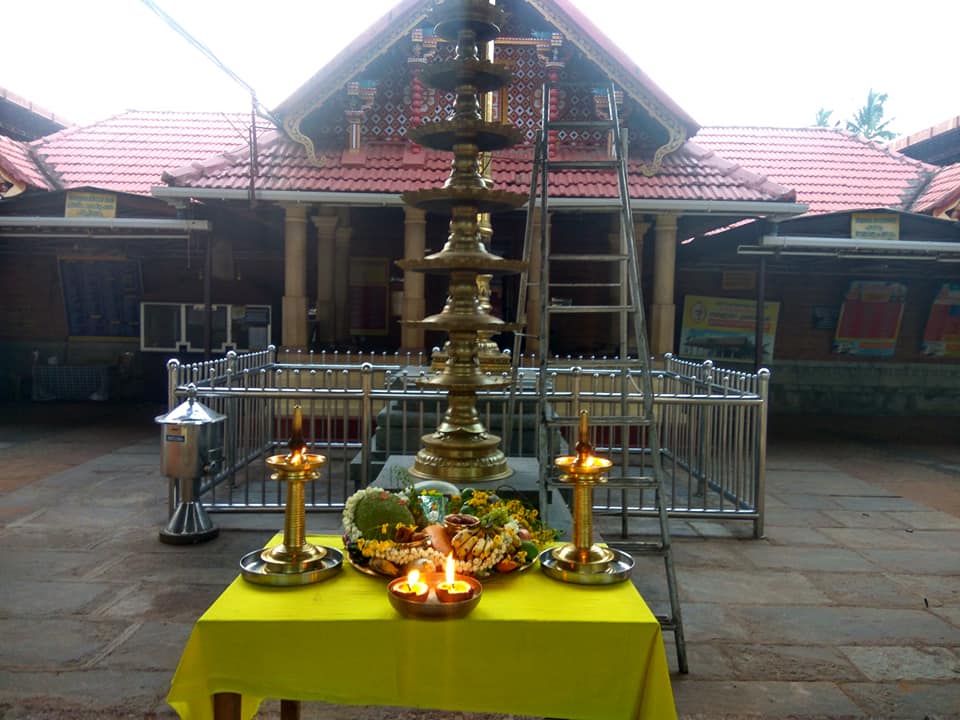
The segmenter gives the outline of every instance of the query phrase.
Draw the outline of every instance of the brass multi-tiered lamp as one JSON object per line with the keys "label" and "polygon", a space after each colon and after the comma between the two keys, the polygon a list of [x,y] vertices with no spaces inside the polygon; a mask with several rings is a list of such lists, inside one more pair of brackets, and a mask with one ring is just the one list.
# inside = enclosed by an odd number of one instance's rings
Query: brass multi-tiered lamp
{"label": "brass multi-tiered lamp", "polygon": [[241,559],[241,572],[244,578],[254,583],[273,585],[298,585],[318,582],[338,572],[342,566],[343,554],[336,549],[314,545],[306,541],[304,484],[317,478],[321,467],[326,463],[327,457],[310,453],[303,439],[301,406],[297,405],[294,409],[291,437],[286,455],[273,455],[266,459],[267,466],[274,471],[270,478],[287,484],[283,541],[278,545],[249,553]]}
{"label": "brass multi-tiered lamp", "polygon": [[576,455],[557,457],[554,463],[560,473],[559,482],[573,484],[573,542],[544,550],[539,559],[544,572],[555,579],[580,584],[609,584],[628,579],[635,563],[630,555],[622,551],[593,543],[592,498],[594,486],[607,482],[607,473],[613,463],[608,459],[593,455],[593,448],[589,441],[588,412],[584,409],[579,416],[578,441],[575,446]]}
{"label": "brass multi-tiered lamp", "polygon": [[428,123],[410,130],[409,137],[422,146],[454,153],[451,172],[443,187],[403,194],[404,202],[428,212],[451,214],[450,233],[442,251],[420,259],[406,259],[397,264],[405,271],[450,274],[448,297],[442,312],[411,324],[425,329],[446,331],[450,337],[445,347],[447,357],[440,372],[417,382],[422,388],[447,390],[449,406],[435,433],[425,435],[410,474],[418,478],[465,483],[499,480],[512,475],[500,446],[500,438],[487,432],[476,407],[476,392],[504,387],[510,381],[499,374],[486,374],[478,362],[482,341],[507,328],[503,321],[491,315],[478,290],[477,278],[484,274],[522,271],[523,262],[501,258],[488,250],[478,214],[513,210],[526,203],[527,195],[494,190],[492,180],[481,172],[479,154],[510,147],[520,141],[520,132],[508,124],[483,119],[479,95],[508,85],[511,73],[504,65],[480,58],[479,46],[499,36],[504,11],[485,0],[449,0],[433,8],[436,35],[456,45],[453,59],[428,65],[423,74],[426,85],[457,94],[452,115],[447,120]]}

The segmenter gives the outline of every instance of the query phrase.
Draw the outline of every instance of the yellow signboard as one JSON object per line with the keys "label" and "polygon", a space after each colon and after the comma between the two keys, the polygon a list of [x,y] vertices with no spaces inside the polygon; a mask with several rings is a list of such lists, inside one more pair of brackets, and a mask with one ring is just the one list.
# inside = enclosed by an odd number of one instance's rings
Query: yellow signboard
{"label": "yellow signboard", "polygon": [[850,239],[891,240],[899,240],[899,215],[884,213],[851,213]]}
{"label": "yellow signboard", "polygon": [[70,218],[116,218],[117,199],[115,194],[83,191],[68,191],[66,196],[65,217]]}
{"label": "yellow signboard", "polygon": [[[756,301],[689,295],[685,297],[679,352],[684,358],[707,358],[738,362],[752,362],[756,355]],[[764,307],[762,338],[763,349],[762,356],[764,362],[771,362],[778,318],[779,302],[765,302]]]}

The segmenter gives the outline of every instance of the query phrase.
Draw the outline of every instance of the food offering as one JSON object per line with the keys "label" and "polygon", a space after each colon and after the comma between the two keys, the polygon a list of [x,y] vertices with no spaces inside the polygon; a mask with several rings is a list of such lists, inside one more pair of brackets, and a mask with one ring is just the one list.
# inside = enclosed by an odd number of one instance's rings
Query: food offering
{"label": "food offering", "polygon": [[[517,498],[505,499],[490,491],[466,489],[459,495],[438,497],[437,491],[408,488],[395,493],[378,487],[370,487],[357,492],[348,499],[343,512],[344,542],[350,564],[362,572],[390,577],[401,577],[416,569],[422,574],[444,572],[450,556],[456,575],[483,578],[491,578],[521,571],[531,566],[545,546],[556,539],[557,533],[542,522],[536,509]],[[436,511],[439,506],[445,511],[441,518]]]}

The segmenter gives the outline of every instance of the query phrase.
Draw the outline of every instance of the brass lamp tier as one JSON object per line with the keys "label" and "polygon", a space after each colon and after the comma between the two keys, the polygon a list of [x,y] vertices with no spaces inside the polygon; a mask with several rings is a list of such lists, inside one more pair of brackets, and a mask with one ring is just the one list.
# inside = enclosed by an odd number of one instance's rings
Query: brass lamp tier
{"label": "brass lamp tier", "polygon": [[545,551],[541,557],[541,567],[548,575],[564,581],[585,584],[597,584],[622,581],[628,577],[633,561],[624,553],[592,542],[592,488],[607,482],[606,474],[612,466],[611,460],[593,455],[588,432],[588,411],[581,411],[579,418],[579,434],[575,456],[564,456],[556,458],[554,463],[560,474],[559,482],[573,485],[573,542]]}
{"label": "brass lamp tier", "polygon": [[464,60],[432,64],[424,67],[421,76],[425,83],[431,87],[450,92],[455,92],[464,85],[469,85],[477,92],[487,92],[498,89],[510,83],[513,74],[505,64],[483,60],[465,59]]}
{"label": "brass lamp tier", "polygon": [[459,0],[455,2],[448,2],[436,5],[432,11],[431,18],[435,24],[434,33],[450,42],[460,40],[465,33],[471,34],[479,45],[494,39],[500,34],[505,18],[505,12],[501,7],[490,4],[489,0]]}
{"label": "brass lamp tier", "polygon": [[476,152],[487,152],[501,150],[518,144],[522,139],[522,132],[513,126],[471,118],[463,119],[452,119],[427,122],[408,131],[409,138],[418,144],[437,150],[455,152],[458,145],[468,143],[475,146]]}
{"label": "brass lamp tier", "polygon": [[485,186],[465,185],[406,192],[401,195],[402,201],[424,211],[442,214],[451,213],[460,206],[470,207],[476,213],[497,213],[508,212],[518,208],[525,204],[529,198],[525,194],[499,190],[493,190]]}
{"label": "brass lamp tier", "polygon": [[449,0],[435,5],[431,15],[437,35],[455,44],[454,58],[425,67],[422,77],[427,86],[456,93],[451,117],[408,130],[408,139],[425,147],[454,153],[450,173],[443,187],[402,194],[403,201],[426,212],[451,215],[449,238],[440,252],[418,259],[406,259],[398,264],[405,271],[450,274],[450,282],[447,300],[442,312],[408,324],[414,327],[447,331],[449,338],[444,347],[445,359],[437,374],[417,380],[420,387],[447,391],[447,409],[435,432],[423,436],[410,474],[417,478],[467,483],[501,480],[511,475],[498,436],[488,433],[475,406],[478,391],[505,387],[510,381],[501,375],[485,374],[478,359],[482,340],[506,329],[507,325],[490,314],[491,306],[480,301],[477,280],[482,273],[521,272],[526,265],[521,261],[506,260],[487,251],[490,232],[482,232],[477,214],[507,212],[525,205],[528,195],[495,190],[490,176],[481,171],[480,153],[504,149],[522,141],[522,133],[511,125],[484,120],[479,95],[508,85],[512,73],[502,64],[480,59],[480,46],[499,36],[505,13],[487,0]]}

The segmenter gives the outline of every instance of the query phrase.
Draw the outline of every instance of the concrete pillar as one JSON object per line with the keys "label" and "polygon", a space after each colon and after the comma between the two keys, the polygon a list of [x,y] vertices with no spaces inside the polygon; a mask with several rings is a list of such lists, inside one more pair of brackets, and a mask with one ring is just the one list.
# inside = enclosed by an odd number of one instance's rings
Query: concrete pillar
{"label": "concrete pillar", "polygon": [[659,358],[665,353],[674,351],[675,319],[676,315],[675,296],[676,251],[677,237],[677,216],[670,214],[657,215],[655,229],[655,245],[653,299],[651,315],[650,350],[653,356]]}
{"label": "concrete pillar", "polygon": [[349,296],[349,267],[350,245],[352,233],[348,208],[342,208],[339,213],[339,222],[335,234],[334,263],[334,335],[338,343],[342,345],[349,345],[352,339],[350,333],[350,310],[348,302]]}
{"label": "concrete pillar", "polygon": [[[540,250],[541,220],[540,210],[536,208],[534,218],[530,250],[530,265],[528,270],[527,315],[525,353],[539,353],[541,345],[540,341],[541,325],[540,311],[541,303],[541,254]],[[547,221],[547,233],[549,237],[552,214],[548,214]]]}
{"label": "concrete pillar", "polygon": [[[406,322],[423,320],[425,313],[425,278],[422,272],[405,272],[403,282],[403,296],[401,316],[401,351],[415,352],[424,349],[425,331],[420,328],[409,327]],[[404,222],[404,259],[422,259],[425,252],[426,220],[424,212],[412,207],[406,207]]]}
{"label": "concrete pillar", "polygon": [[321,347],[335,342],[334,297],[335,234],[338,222],[338,218],[333,208],[323,208],[320,215],[313,215],[312,220],[317,232],[317,286],[316,309],[316,338]]}
{"label": "concrete pillar", "polygon": [[306,282],[307,278],[306,253],[307,227],[306,223],[308,206],[300,204],[285,204],[284,236],[284,294],[282,300],[282,345],[287,348],[307,349],[308,343]]}

